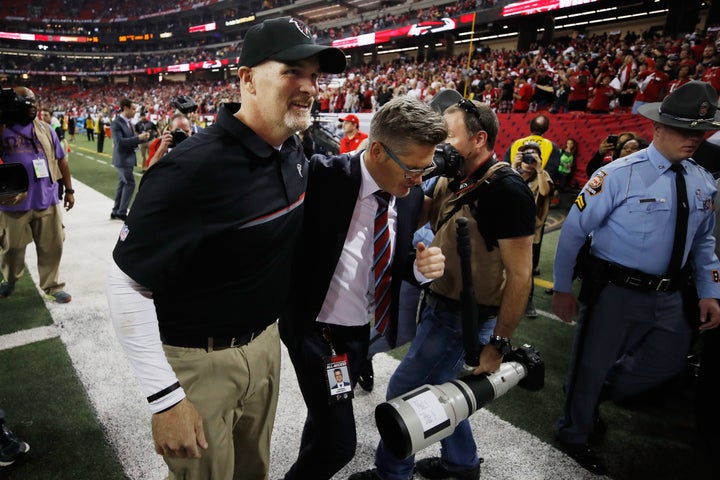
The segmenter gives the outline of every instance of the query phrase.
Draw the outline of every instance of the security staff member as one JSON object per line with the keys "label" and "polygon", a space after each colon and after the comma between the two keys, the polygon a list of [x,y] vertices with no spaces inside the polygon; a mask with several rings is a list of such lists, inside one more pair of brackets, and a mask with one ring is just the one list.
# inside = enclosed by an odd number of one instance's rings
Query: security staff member
{"label": "security staff member", "polygon": [[[407,354],[391,377],[386,395],[386,399],[392,399],[427,383],[440,384],[455,379],[463,362],[464,353],[460,310],[461,270],[457,246],[456,217],[467,217],[471,243],[473,284],[478,305],[479,341],[489,346],[482,349],[479,365],[473,373],[493,372],[498,369],[503,357],[511,349],[510,340],[525,310],[532,277],[532,242],[535,226],[535,203],[532,193],[524,181],[506,162],[498,162],[493,152],[499,126],[497,118],[490,106],[464,99],[445,110],[444,116],[448,125],[448,142],[465,158],[460,173],[455,179],[440,178],[426,200],[431,226],[436,235],[431,246],[439,246],[447,257],[445,274],[431,284],[416,335]],[[414,456],[399,460],[380,441],[375,458],[376,469],[353,474],[349,480],[405,480],[412,478],[414,470],[425,478],[434,479],[457,478],[476,480],[480,477],[480,461],[469,422],[465,420],[458,424],[453,434],[441,441],[441,457],[427,458],[414,464]]]}
{"label": "security staff member", "polygon": [[[563,449],[583,467],[596,474],[606,473],[605,467],[587,443],[597,421],[597,406],[602,392],[603,398],[618,399],[635,395],[659,384],[684,370],[694,323],[701,331],[717,327],[720,322],[720,263],[714,252],[712,205],[716,189],[711,175],[691,159],[706,131],[720,129],[720,116],[717,112],[717,95],[708,83],[693,81],[677,89],[662,102],[650,103],[640,107],[640,114],[654,121],[652,145],[602,167],[580,193],[562,228],[555,259],[553,310],[564,322],[572,322],[577,308],[571,285],[577,255],[587,238],[591,234],[590,256],[580,266],[583,288],[570,370],[566,385],[567,400],[558,427],[558,437]],[[686,285],[687,270],[692,270],[698,296],[699,318],[686,318],[681,290]]]}

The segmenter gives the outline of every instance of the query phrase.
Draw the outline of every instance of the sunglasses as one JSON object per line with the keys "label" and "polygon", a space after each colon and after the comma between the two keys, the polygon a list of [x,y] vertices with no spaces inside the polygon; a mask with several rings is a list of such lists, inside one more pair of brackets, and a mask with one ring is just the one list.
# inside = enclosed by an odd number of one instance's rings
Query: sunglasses
{"label": "sunglasses", "polygon": [[461,99],[457,105],[467,113],[469,113],[475,116],[479,119],[480,117],[480,112],[476,105],[472,101],[468,99]]}
{"label": "sunglasses", "polygon": [[424,176],[429,174],[435,170],[437,166],[434,162],[427,167],[423,168],[416,168],[412,169],[407,167],[397,156],[391,149],[384,144],[380,143],[389,157],[398,165],[402,168],[405,173],[404,175],[406,179],[416,178],[420,176]]}

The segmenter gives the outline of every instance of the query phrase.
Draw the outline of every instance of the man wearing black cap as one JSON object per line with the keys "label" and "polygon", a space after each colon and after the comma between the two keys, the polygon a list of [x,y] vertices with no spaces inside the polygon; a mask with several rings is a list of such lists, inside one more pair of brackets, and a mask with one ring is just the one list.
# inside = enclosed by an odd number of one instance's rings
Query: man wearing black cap
{"label": "man wearing black cap", "polygon": [[[652,145],[602,167],[584,187],[563,225],[555,256],[553,310],[564,322],[571,322],[578,310],[572,291],[572,279],[578,253],[589,237],[589,253],[577,260],[578,275],[583,279],[578,320],[569,375],[565,386],[566,398],[563,415],[558,423],[558,439],[562,448],[583,467],[596,474],[606,473],[605,466],[588,445],[589,437],[601,423],[598,416],[598,404],[601,399],[623,399],[651,389],[683,371],[693,332],[716,328],[720,322],[720,264],[714,250],[712,203],[717,191],[712,176],[691,159],[707,131],[720,129],[716,91],[706,82],[692,81],[682,86],[660,102],[640,106],[639,113],[654,122]],[[695,292],[687,288],[690,275],[694,280]]]}
{"label": "man wearing black cap", "polygon": [[164,456],[170,470],[169,479],[267,479],[270,441],[277,402],[280,364],[280,346],[276,321],[290,290],[290,266],[301,225],[307,175],[306,160],[295,132],[305,130],[311,123],[310,109],[317,94],[319,72],[340,73],[345,69],[345,57],[341,50],[315,44],[307,27],[295,18],[281,17],[250,27],[244,39],[238,73],[242,104],[225,104],[219,112],[217,123],[182,142],[144,176],[133,209],[122,228],[113,256],[108,294],[110,309],[116,332],[150,405],[155,449]]}

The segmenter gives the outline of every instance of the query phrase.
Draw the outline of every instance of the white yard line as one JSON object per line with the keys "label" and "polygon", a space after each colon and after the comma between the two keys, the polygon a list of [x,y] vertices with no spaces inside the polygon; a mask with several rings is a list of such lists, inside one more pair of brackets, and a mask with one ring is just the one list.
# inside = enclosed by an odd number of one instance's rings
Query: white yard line
{"label": "white yard line", "polygon": [[3,335],[0,335],[0,351],[9,349],[57,337],[60,335],[59,328],[55,325],[39,327]]}

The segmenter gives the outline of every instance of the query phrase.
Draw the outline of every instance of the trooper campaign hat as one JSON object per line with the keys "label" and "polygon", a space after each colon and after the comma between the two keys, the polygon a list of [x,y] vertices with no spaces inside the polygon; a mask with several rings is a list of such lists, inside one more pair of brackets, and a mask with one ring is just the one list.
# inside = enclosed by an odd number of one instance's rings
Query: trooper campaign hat
{"label": "trooper campaign hat", "polygon": [[344,71],[346,64],[345,54],[340,49],[328,46],[316,44],[308,27],[300,20],[290,17],[280,17],[267,20],[250,28],[245,35],[240,56],[240,66],[252,67],[268,60],[274,60],[282,62],[300,61],[315,55],[319,57],[320,71],[327,73],[340,73]]}
{"label": "trooper campaign hat", "polygon": [[690,81],[680,87],[669,95],[661,102],[646,103],[638,108],[640,114],[656,122],[673,127],[691,130],[707,131],[720,129],[720,115],[717,108],[718,95],[714,88],[707,82],[697,81]]}
{"label": "trooper campaign hat", "polygon": [[442,114],[450,106],[458,104],[459,101],[463,99],[462,95],[456,90],[452,89],[446,89],[441,91],[436,95],[432,99],[428,105],[435,111]]}

